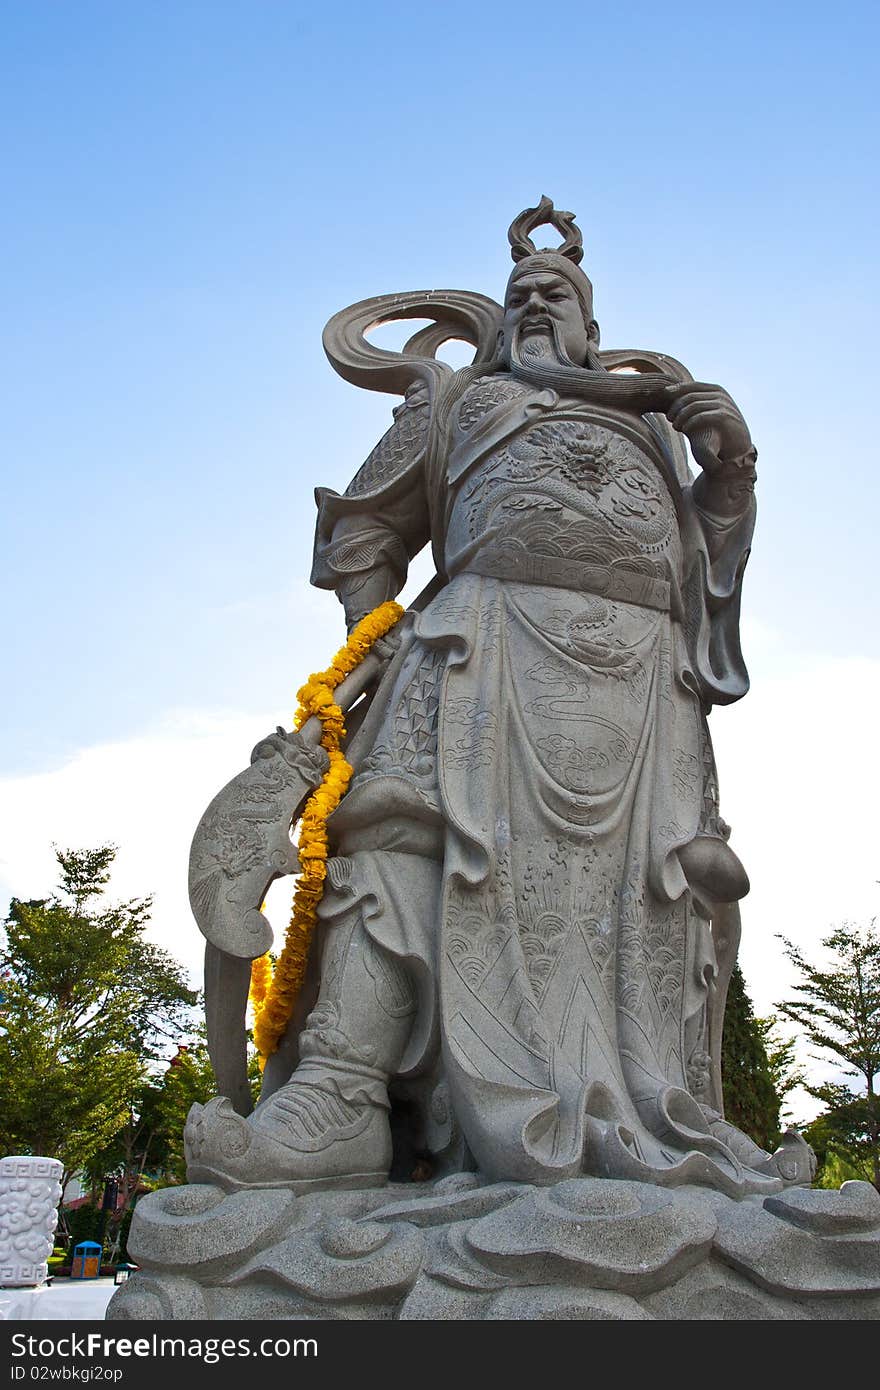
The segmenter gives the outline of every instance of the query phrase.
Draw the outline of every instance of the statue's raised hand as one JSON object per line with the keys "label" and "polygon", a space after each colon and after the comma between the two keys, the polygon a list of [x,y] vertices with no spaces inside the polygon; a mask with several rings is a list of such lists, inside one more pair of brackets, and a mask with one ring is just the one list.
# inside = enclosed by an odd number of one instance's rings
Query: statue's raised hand
{"label": "statue's raised hand", "polygon": [[745,463],[753,464],[755,456],[748,427],[739,409],[726,391],[720,386],[692,381],[672,388],[665,412],[672,425],[689,439],[693,456],[702,469],[711,474],[731,466],[739,468]]}

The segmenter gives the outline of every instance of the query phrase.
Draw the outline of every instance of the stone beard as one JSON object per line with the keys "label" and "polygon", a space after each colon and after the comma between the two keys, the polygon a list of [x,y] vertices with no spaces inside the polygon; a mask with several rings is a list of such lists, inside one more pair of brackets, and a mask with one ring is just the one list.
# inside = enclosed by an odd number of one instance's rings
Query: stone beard
{"label": "stone beard", "polygon": [[[723,1120],[718,1062],[724,997],[739,934],[735,903],[749,888],[721,817],[706,712],[748,690],[738,639],[740,584],[754,524],[754,450],[740,413],[722,388],[694,383],[679,365],[650,353],[652,371],[617,375],[599,353],[590,286],[572,251],[539,253],[511,231],[516,265],[490,344],[471,368],[410,371],[405,403],[343,496],[321,488],[312,583],[337,590],[349,623],[401,590],[410,559],[430,541],[439,577],[397,629],[395,652],[347,749],[356,777],[330,824],[332,853],[311,993],[265,1073],[263,1102],[249,1122],[205,1112],[189,1127],[190,1178],[232,1184],[381,1181],[420,1160],[437,1176],[474,1168],[487,1179],[546,1184],[584,1174],[671,1185],[702,1182],[733,1196],[778,1190],[793,1175]],[[681,437],[686,434],[703,471],[695,484]],[[803,1177],[805,1145],[793,1164]]]}

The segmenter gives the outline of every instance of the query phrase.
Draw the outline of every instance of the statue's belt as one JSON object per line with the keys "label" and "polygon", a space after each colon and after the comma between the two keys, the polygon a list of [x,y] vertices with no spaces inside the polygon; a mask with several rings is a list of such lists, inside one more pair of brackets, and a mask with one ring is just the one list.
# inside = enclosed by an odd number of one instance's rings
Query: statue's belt
{"label": "statue's belt", "polygon": [[668,580],[654,578],[622,566],[593,564],[560,556],[536,554],[519,546],[489,545],[467,560],[461,570],[501,580],[571,589],[662,611],[669,611],[671,607],[671,586]]}

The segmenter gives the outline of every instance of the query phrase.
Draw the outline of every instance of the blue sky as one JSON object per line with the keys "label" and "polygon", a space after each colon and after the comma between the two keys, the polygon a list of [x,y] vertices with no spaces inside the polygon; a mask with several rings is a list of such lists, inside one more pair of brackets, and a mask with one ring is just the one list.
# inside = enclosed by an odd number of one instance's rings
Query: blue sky
{"label": "blue sky", "polygon": [[[861,4],[538,6],[515,3],[335,6],[271,2],[7,3],[0,5],[3,213],[0,457],[6,486],[4,650],[0,768],[9,832],[0,848],[0,889],[29,896],[51,883],[50,841],[84,842],[104,827],[120,844],[126,887],[146,893],[164,881],[172,803],[203,805],[269,725],[288,719],[301,678],[331,655],[343,633],[335,599],[307,591],[316,483],[342,488],[387,424],[393,400],[360,392],[335,378],[320,349],[322,324],[345,303],[386,291],[448,285],[501,296],[508,271],[507,223],[544,193],[579,216],[605,345],[660,348],[683,360],[699,379],[723,382],[744,410],[759,450],[759,523],[744,604],[755,690],[716,736],[725,791],[724,740],[731,741],[731,789],[744,827],[775,805],[777,821],[801,820],[777,875],[779,898],[752,898],[768,939],[799,864],[825,859],[825,895],[812,888],[816,914],[864,910],[880,868],[859,840],[844,870],[827,847],[826,827],[874,813],[865,769],[877,752],[871,700],[878,674],[874,339],[877,316],[877,7]],[[89,757],[111,748],[116,781],[101,782],[102,820]],[[134,800],[149,817],[149,845],[124,843]],[[186,934],[179,884],[158,901]],[[235,737],[213,772],[204,738]],[[774,781],[775,748],[798,734]]]}

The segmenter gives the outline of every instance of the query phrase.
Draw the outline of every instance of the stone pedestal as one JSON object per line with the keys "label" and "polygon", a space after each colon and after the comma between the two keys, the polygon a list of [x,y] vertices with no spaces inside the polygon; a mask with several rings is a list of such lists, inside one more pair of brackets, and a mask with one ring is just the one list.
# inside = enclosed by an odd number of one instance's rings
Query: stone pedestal
{"label": "stone pedestal", "polygon": [[8,1156],[0,1160],[0,1287],[36,1287],[45,1281],[58,1217],[57,1209],[61,1194],[62,1163],[55,1159],[33,1156]]}
{"label": "stone pedestal", "polygon": [[474,1174],[458,1174],[428,1185],[402,1184],[366,1191],[325,1190],[299,1197],[280,1187],[226,1193],[209,1184],[166,1189],[141,1199],[130,1230],[129,1250],[143,1269],[118,1290],[108,1307],[108,1319],[375,1319],[515,1320],[880,1319],[880,1195],[867,1183],[848,1182],[838,1192],[793,1188],[772,1197],[735,1200],[697,1185],[668,1189],[626,1181],[586,1178],[541,1188],[512,1183],[487,1184]]}

